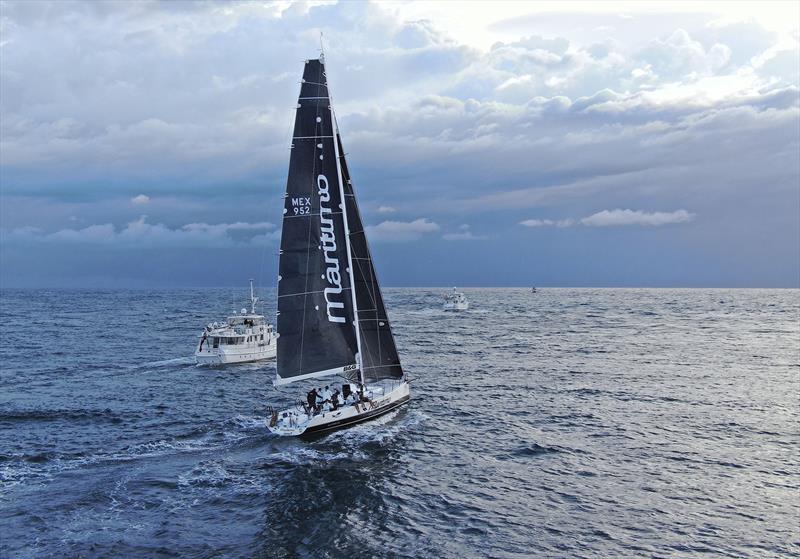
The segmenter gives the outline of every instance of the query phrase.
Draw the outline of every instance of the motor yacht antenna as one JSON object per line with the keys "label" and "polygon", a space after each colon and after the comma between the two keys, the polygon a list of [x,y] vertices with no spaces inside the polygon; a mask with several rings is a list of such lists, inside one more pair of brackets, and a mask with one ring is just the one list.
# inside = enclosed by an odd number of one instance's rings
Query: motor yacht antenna
{"label": "motor yacht antenna", "polygon": [[250,284],[251,307],[251,314],[256,314],[255,306],[259,298],[254,295],[254,281],[255,280],[251,279],[249,280]]}

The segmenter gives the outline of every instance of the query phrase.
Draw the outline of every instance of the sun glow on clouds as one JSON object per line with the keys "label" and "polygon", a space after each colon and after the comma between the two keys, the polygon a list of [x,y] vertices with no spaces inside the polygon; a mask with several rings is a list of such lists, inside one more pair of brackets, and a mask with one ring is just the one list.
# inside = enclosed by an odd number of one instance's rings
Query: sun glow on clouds
{"label": "sun glow on clouds", "polygon": [[[757,22],[766,28],[787,34],[795,30],[800,19],[800,10],[796,2],[770,1],[761,2],[755,10],[753,4],[745,2],[699,2],[675,0],[653,0],[646,2],[606,1],[578,1],[568,2],[549,0],[533,2],[520,2],[516,0],[497,0],[490,2],[465,2],[460,4],[455,16],[450,2],[381,2],[382,7],[410,20],[428,19],[439,27],[448,28],[458,41],[486,50],[498,41],[509,40],[516,21],[523,26],[527,19],[538,17],[544,19],[551,14],[598,14],[600,20],[603,15],[636,21],[638,16],[656,13],[716,14],[713,25],[728,25],[740,22]],[[594,40],[600,34],[612,34],[621,31],[612,25],[587,22],[577,18],[572,27],[579,27],[588,41]],[[451,25],[454,17],[458,17],[458,26]],[[563,27],[559,26],[554,32],[563,32]]]}

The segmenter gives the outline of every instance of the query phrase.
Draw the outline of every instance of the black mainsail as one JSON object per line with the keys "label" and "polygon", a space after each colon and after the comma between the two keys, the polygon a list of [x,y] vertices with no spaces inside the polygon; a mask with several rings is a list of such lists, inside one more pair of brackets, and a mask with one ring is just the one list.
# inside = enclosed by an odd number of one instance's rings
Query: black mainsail
{"label": "black mainsail", "polygon": [[328,91],[324,59],[306,61],[296,115],[285,199],[280,254],[278,290],[278,310],[277,385],[309,378],[338,374],[354,379],[357,373],[361,381],[398,378],[403,375],[352,187]]}
{"label": "black mainsail", "polygon": [[358,351],[354,319],[342,199],[335,141],[334,124],[323,63],[319,60],[307,60],[305,67],[296,113],[283,215],[278,284],[278,339],[277,384],[332,374],[340,374],[357,369],[356,355]]}

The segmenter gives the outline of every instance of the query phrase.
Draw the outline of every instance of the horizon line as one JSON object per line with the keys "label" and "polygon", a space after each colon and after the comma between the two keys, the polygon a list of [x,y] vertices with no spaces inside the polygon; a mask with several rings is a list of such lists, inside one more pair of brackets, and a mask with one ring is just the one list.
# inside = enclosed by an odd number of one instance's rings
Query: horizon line
{"label": "horizon line", "polygon": [[[475,285],[470,286],[446,284],[444,285],[410,286],[389,285],[380,287],[384,289],[506,289],[512,290],[521,289],[528,290],[535,286],[537,290],[544,289],[777,289],[800,289],[800,284],[793,286],[737,286],[715,285],[688,286],[684,285],[663,286],[632,285],[593,285],[572,286],[566,285],[559,286],[555,285],[532,285],[509,286]],[[246,290],[250,287],[237,285],[201,286],[182,285],[170,286],[159,285],[149,286],[136,285],[126,286],[21,286],[17,285],[5,286],[0,285],[0,291],[5,290],[157,290],[180,289],[239,289]],[[255,289],[276,289],[276,286],[261,286],[256,284]]]}

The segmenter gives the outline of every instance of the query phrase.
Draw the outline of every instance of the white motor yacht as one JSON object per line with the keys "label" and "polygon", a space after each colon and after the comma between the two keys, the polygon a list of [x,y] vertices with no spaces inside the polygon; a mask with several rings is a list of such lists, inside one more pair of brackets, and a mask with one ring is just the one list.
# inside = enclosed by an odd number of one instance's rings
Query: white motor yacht
{"label": "white motor yacht", "polygon": [[206,326],[201,335],[195,354],[195,359],[198,364],[209,364],[216,365],[232,363],[242,363],[274,358],[276,354],[276,335],[271,324],[266,323],[264,316],[256,313],[255,306],[259,298],[254,295],[253,286],[253,280],[250,280],[251,302],[250,312],[243,308],[240,314],[235,314],[227,318],[226,322],[219,324],[215,322]]}
{"label": "white motor yacht", "polygon": [[454,287],[452,293],[446,294],[443,306],[444,311],[461,311],[468,310],[469,304],[464,294],[460,292]]}

